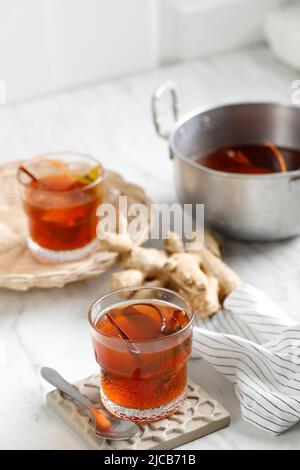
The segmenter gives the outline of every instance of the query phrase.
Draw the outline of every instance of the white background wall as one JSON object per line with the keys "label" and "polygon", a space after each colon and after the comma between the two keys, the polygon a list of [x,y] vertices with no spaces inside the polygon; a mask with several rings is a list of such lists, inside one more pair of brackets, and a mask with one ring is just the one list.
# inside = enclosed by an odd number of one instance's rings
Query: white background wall
{"label": "white background wall", "polygon": [[0,79],[7,81],[7,100],[14,100],[86,82],[112,77],[147,68],[156,66],[158,62],[157,51],[157,0],[0,0]]}
{"label": "white background wall", "polygon": [[154,67],[160,64],[176,60],[184,60],[252,43],[262,38],[262,24],[267,11],[289,0],[0,0],[0,79],[7,83],[7,98],[9,102],[80,84],[113,77]]}

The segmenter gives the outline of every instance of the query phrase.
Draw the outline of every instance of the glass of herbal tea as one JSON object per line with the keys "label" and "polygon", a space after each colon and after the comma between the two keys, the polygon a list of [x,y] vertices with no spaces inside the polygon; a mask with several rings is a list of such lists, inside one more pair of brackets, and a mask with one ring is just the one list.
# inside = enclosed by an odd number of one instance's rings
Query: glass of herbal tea
{"label": "glass of herbal tea", "polygon": [[100,386],[102,400],[108,410],[119,417],[143,422],[160,420],[174,413],[180,406],[185,398],[187,383],[186,364],[191,352],[192,342],[193,308],[190,302],[179,294],[164,288],[141,287],[120,289],[103,296],[93,304],[89,313],[89,317],[96,360],[101,369]]}
{"label": "glass of herbal tea", "polygon": [[20,166],[18,176],[22,191],[23,206],[28,217],[29,229],[28,246],[34,256],[41,262],[60,262],[75,261],[85,257],[97,247],[96,233],[97,223],[97,209],[103,199],[104,171],[99,162],[90,156],[74,153],[61,153],[38,157]]}

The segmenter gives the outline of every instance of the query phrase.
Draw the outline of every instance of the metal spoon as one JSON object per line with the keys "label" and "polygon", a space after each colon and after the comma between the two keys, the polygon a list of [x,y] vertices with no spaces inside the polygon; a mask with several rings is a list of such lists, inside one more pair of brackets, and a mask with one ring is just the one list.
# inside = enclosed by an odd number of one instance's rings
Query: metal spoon
{"label": "metal spoon", "polygon": [[[44,367],[41,370],[41,376],[52,385],[78,402],[88,410],[93,420],[95,428],[94,428],[96,436],[111,440],[128,440],[137,437],[141,434],[141,430],[138,425],[130,421],[117,418],[109,413],[105,408],[101,401],[99,404],[95,405],[86,397],[80,393],[80,391],[61,377],[54,369]],[[106,410],[104,420],[109,422],[110,426],[100,426],[100,424],[103,420],[104,415],[100,416],[100,420],[96,419],[97,410],[102,411]],[[108,416],[109,420],[106,420],[106,416]]]}

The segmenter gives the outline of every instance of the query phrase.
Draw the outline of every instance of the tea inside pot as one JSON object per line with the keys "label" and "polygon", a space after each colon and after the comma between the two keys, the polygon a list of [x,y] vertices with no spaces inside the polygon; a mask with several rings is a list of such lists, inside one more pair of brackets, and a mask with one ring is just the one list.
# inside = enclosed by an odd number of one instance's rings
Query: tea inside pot
{"label": "tea inside pot", "polygon": [[259,145],[243,145],[221,148],[205,156],[195,156],[195,161],[199,164],[208,168],[218,171],[230,173],[249,174],[260,174],[281,173],[289,171],[295,171],[300,169],[300,150],[296,150],[282,147],[278,147],[269,142]]}

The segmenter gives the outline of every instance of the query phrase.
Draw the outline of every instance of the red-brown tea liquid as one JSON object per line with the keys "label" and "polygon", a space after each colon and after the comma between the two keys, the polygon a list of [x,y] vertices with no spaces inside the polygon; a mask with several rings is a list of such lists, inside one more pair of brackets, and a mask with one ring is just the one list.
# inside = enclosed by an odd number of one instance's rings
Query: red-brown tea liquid
{"label": "red-brown tea liquid", "polygon": [[40,177],[38,181],[31,181],[26,190],[24,201],[24,207],[29,219],[29,229],[32,240],[42,247],[48,249],[56,251],[78,249],[84,247],[95,239],[98,220],[96,214],[97,209],[102,200],[102,186],[98,185],[85,190],[86,185],[70,175],[61,172]]}
{"label": "red-brown tea liquid", "polygon": [[300,167],[300,151],[281,147],[277,147],[270,142],[263,145],[246,145],[224,148],[218,150],[206,156],[197,158],[196,162],[205,167],[215,170],[223,172],[245,174],[268,174],[286,171],[298,170]]}
{"label": "red-brown tea liquid", "polygon": [[[99,342],[94,337],[94,344],[96,359],[102,369],[102,390],[107,398],[117,405],[127,408],[144,410],[156,408],[172,402],[185,391],[186,383],[186,362],[191,352],[191,332],[187,330],[180,335],[174,334],[181,331],[191,322],[188,315],[183,311],[172,305],[157,301],[144,303],[141,301],[137,303],[122,303],[111,309],[97,321],[96,330],[110,338],[119,338],[116,345],[104,341]],[[124,341],[125,335],[131,341]],[[139,341],[143,341],[142,345]]]}

